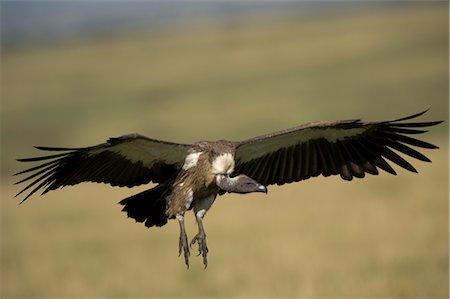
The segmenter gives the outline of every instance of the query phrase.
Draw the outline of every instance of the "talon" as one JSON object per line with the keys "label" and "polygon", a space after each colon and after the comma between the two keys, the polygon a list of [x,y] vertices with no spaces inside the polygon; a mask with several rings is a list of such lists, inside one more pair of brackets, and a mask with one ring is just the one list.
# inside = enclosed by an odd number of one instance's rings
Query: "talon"
{"label": "talon", "polygon": [[206,235],[199,233],[191,240],[190,244],[192,245],[196,243],[197,243],[199,247],[197,256],[198,256],[202,255],[203,259],[204,269],[206,269],[207,265],[207,258],[208,248],[206,244]]}
{"label": "talon", "polygon": [[189,246],[192,250],[192,245],[195,245],[196,241],[196,240],[195,236],[191,241]]}

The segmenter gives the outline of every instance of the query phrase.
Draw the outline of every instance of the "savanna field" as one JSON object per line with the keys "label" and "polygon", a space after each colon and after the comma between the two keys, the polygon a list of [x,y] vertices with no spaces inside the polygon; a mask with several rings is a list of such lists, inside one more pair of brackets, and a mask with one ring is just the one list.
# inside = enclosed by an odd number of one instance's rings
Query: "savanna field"
{"label": "savanna field", "polygon": [[[295,11],[241,18],[228,22],[209,20],[181,30],[155,31],[2,51],[2,70],[1,298],[175,297],[416,298],[448,298],[448,164],[448,5],[421,5],[403,6],[362,6],[347,10],[324,10],[312,16]],[[422,150],[434,163],[409,160],[418,170],[418,175],[396,167],[398,176],[383,174],[345,182],[338,177],[320,178],[283,186],[269,186],[269,194],[219,196],[204,220],[210,252],[206,271],[194,248],[189,271],[178,256],[178,224],[174,220],[162,228],[148,229],[125,216],[117,202],[148,187],[125,189],[89,183],[52,192],[43,197],[35,196],[19,206],[22,197],[13,198],[20,189],[12,175],[28,166],[14,161],[18,158],[40,155],[32,145],[73,147],[100,144],[110,137],[134,131],[158,139],[187,143],[203,139],[210,140],[223,139],[238,140],[312,121],[360,118],[367,120],[390,120],[429,109],[420,121],[446,120],[420,138],[439,146],[440,150]],[[188,215],[186,222],[188,238],[192,238],[197,230],[193,215]]]}

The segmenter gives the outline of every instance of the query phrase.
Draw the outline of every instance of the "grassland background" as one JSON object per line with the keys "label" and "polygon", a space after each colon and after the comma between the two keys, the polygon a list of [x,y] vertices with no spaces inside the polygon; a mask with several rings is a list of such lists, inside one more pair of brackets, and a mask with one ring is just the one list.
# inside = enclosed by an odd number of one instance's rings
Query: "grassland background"
{"label": "grassland background", "polygon": [[[309,16],[293,11],[218,22],[213,20],[183,30],[77,42],[51,47],[38,47],[2,52],[2,179],[1,298],[46,297],[276,297],[341,298],[355,297],[400,298],[448,298],[448,8],[446,4],[430,5],[421,4],[325,11]],[[419,175],[398,169],[398,178],[384,174],[348,183],[336,178],[320,178],[281,187],[269,187],[269,195],[227,196],[218,198],[205,220],[210,251],[208,270],[203,270],[200,258],[192,257],[189,272],[178,257],[178,225],[174,221],[161,229],[149,230],[125,217],[115,202],[142,189],[120,189],[98,184],[84,184],[31,199],[20,207],[13,196],[21,188],[13,185],[11,174],[23,169],[13,158],[36,155],[31,145],[82,146],[100,143],[108,137],[130,132],[138,132],[155,138],[185,142],[221,139],[237,140],[314,120],[362,117],[368,120],[392,119],[432,107],[423,120],[446,120],[446,124],[434,129],[423,138],[440,146],[441,150],[425,151],[434,164],[415,161]],[[196,229],[193,217],[187,220],[188,235],[192,238]]]}

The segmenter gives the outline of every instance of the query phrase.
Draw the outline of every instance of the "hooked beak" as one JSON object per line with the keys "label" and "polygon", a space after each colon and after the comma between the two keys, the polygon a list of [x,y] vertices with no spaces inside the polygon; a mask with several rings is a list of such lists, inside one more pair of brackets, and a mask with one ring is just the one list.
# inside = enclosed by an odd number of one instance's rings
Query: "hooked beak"
{"label": "hooked beak", "polygon": [[259,185],[258,188],[258,192],[263,192],[267,194],[268,192],[267,188],[263,185]]}

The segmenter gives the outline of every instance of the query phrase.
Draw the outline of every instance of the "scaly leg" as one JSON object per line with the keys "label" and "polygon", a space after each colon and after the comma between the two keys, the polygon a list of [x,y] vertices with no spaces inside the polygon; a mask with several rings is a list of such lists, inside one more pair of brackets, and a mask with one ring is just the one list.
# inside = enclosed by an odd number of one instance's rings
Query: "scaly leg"
{"label": "scaly leg", "polygon": [[180,228],[179,247],[179,257],[181,254],[183,250],[184,255],[185,263],[188,269],[189,269],[189,258],[190,254],[187,237],[184,222],[184,215],[180,214],[177,214],[176,217],[179,223]]}
{"label": "scaly leg", "polygon": [[206,236],[202,222],[202,220],[206,212],[206,210],[201,210],[196,213],[196,218],[198,226],[199,231],[197,235],[193,238],[190,244],[190,246],[194,245],[197,242],[199,246],[199,253],[198,255],[202,254],[204,267],[206,270],[207,264],[207,258],[208,248],[206,244]]}

